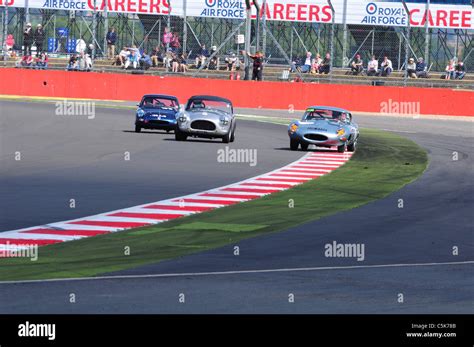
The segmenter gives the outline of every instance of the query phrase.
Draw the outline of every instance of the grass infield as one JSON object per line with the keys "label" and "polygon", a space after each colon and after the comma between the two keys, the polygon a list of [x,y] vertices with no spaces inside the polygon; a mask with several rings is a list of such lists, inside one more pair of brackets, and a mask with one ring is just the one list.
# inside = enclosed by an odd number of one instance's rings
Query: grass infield
{"label": "grass infield", "polygon": [[[329,174],[290,189],[259,199],[163,223],[153,226],[40,247],[38,260],[34,262],[26,258],[8,258],[0,259],[0,280],[17,280],[59,278],[92,276],[158,262],[231,244],[237,244],[240,240],[287,229],[294,226],[343,211],[355,208],[386,196],[418,178],[424,171],[428,164],[427,153],[412,141],[395,134],[378,130],[362,129],[358,150],[345,165]],[[290,207],[292,200],[295,207]]]}

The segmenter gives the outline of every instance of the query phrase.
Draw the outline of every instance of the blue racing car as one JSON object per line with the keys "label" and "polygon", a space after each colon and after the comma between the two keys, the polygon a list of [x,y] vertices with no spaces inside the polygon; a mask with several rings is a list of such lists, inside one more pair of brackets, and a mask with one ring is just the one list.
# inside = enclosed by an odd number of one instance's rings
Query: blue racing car
{"label": "blue racing car", "polygon": [[135,127],[135,132],[139,132],[143,129],[153,129],[166,130],[167,132],[174,131],[176,128],[177,123],[176,116],[178,114],[180,105],[178,100],[175,96],[152,94],[143,95],[141,102],[137,105],[138,107],[136,112]]}

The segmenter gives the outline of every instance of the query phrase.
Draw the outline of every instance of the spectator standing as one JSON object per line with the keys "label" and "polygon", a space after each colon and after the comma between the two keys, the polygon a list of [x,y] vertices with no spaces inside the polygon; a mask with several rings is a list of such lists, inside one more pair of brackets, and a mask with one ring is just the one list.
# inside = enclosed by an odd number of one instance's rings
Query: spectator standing
{"label": "spectator standing", "polygon": [[164,31],[163,36],[162,43],[164,47],[168,48],[172,40],[173,34],[171,31],[172,30],[168,27],[166,27]]}
{"label": "spectator standing", "polygon": [[384,77],[388,77],[393,71],[392,61],[386,56],[384,56],[384,59],[381,64],[381,68],[379,74]]}
{"label": "spectator standing", "polygon": [[417,78],[416,71],[416,65],[414,61],[414,58],[409,58],[406,68],[406,71],[407,77],[414,78],[416,79]]}
{"label": "spectator standing", "polygon": [[376,76],[378,73],[378,60],[377,60],[375,55],[372,55],[372,57],[370,61],[368,62],[367,71],[367,75],[370,76]]}
{"label": "spectator standing", "polygon": [[77,40],[76,45],[76,53],[82,54],[80,53],[84,52],[87,48],[87,45],[85,41],[81,38],[82,39]]}
{"label": "spectator standing", "polygon": [[326,55],[320,66],[319,71],[320,74],[325,73],[323,74],[328,74],[330,71],[331,56],[330,53],[326,53]]}
{"label": "spectator standing", "polygon": [[351,71],[353,74],[354,75],[359,75],[363,70],[363,61],[361,58],[360,54],[356,54],[355,59],[352,61],[351,66]]}
{"label": "spectator standing", "polygon": [[455,74],[455,70],[454,61],[452,60],[451,59],[448,63],[448,64],[445,69],[446,74],[444,78],[448,80],[454,78]]}
{"label": "spectator standing", "polygon": [[31,48],[34,38],[31,23],[27,23],[26,27],[23,33],[23,54],[26,55],[31,55]]}
{"label": "spectator standing", "polygon": [[255,55],[251,55],[251,54],[247,52],[246,54],[253,60],[253,65],[252,80],[262,81],[263,79],[263,71],[264,59],[264,55],[261,51],[257,51]]}
{"label": "spectator standing", "polygon": [[107,51],[108,59],[114,59],[115,53],[115,46],[117,38],[117,35],[113,26],[112,28],[110,28],[106,35],[107,47]]}
{"label": "spectator standing", "polygon": [[196,59],[195,64],[196,68],[200,68],[200,67],[205,65],[206,59],[210,56],[209,52],[206,48],[206,45],[202,44],[201,48],[196,57]]}
{"label": "spectator standing", "polygon": [[427,65],[424,61],[423,57],[419,57],[417,62],[416,65],[416,77],[421,78],[428,78]]}
{"label": "spectator standing", "polygon": [[44,29],[43,29],[41,24],[38,24],[36,29],[35,30],[34,35],[34,39],[36,47],[36,53],[37,57],[40,57],[42,52],[43,52],[43,47],[44,43],[45,35]]}
{"label": "spectator standing", "polygon": [[302,73],[306,73],[310,72],[312,64],[312,53],[307,51],[305,61],[303,66],[300,68],[300,72]]}
{"label": "spectator standing", "polygon": [[175,53],[179,53],[178,52],[181,47],[179,36],[178,34],[174,33],[173,33],[171,37],[170,47]]}
{"label": "spectator standing", "polygon": [[456,64],[455,69],[454,75],[455,79],[457,79],[462,80],[464,77],[466,73],[466,70],[463,62],[461,61],[460,61]]}

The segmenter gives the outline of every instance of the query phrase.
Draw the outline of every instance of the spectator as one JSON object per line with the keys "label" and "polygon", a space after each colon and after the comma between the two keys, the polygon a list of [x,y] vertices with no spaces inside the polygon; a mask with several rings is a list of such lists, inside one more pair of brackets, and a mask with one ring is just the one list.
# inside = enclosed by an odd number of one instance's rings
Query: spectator
{"label": "spectator", "polygon": [[33,41],[34,38],[32,28],[31,23],[27,23],[26,27],[23,33],[23,55],[27,55],[25,56],[31,55],[31,48]]}
{"label": "spectator", "polygon": [[303,66],[301,66],[300,71],[302,73],[306,73],[310,72],[312,64],[312,53],[307,51],[305,61]]}
{"label": "spectator", "polygon": [[179,66],[179,70],[184,73],[185,73],[188,71],[187,60],[187,54],[183,53],[178,57]]}
{"label": "spectator", "polygon": [[128,69],[129,66],[132,65],[133,69],[137,69],[139,61],[139,60],[138,56],[135,50],[131,50],[130,53],[130,55],[125,63],[124,68],[124,69]]}
{"label": "spectator", "polygon": [[367,71],[367,75],[370,76],[374,76],[378,75],[378,60],[377,60],[375,55],[372,55],[372,57],[370,61],[368,62]]}
{"label": "spectator", "polygon": [[32,65],[34,61],[33,57],[30,55],[24,55],[23,57],[16,62],[16,67],[24,67],[29,68],[27,67],[32,67]]}
{"label": "spectator", "polygon": [[416,79],[417,78],[416,71],[416,65],[414,61],[414,58],[409,58],[406,68],[406,73],[407,77],[414,78]]}
{"label": "spectator", "polygon": [[353,74],[354,75],[359,75],[363,70],[363,61],[361,58],[360,54],[356,54],[355,59],[352,61],[351,66],[351,71]]}
{"label": "spectator", "polygon": [[247,52],[246,54],[253,60],[253,67],[252,80],[262,81],[263,77],[263,76],[264,54],[262,52],[258,51],[257,51],[255,55],[251,55],[251,54]]}
{"label": "spectator", "polygon": [[157,67],[159,62],[163,62],[163,57],[161,53],[160,48],[161,47],[157,46],[153,50],[151,54],[151,58],[152,64],[153,67]]}
{"label": "spectator", "polygon": [[457,79],[462,80],[464,77],[466,73],[466,70],[464,65],[462,61],[459,61],[458,64],[457,63],[455,67],[454,78]]}
{"label": "spectator", "polygon": [[79,69],[82,71],[90,71],[92,68],[92,60],[90,54],[83,51],[80,55],[78,62]]}
{"label": "spectator", "polygon": [[392,61],[386,56],[384,56],[384,59],[381,64],[381,68],[379,72],[380,75],[384,77],[388,77],[393,71]]}
{"label": "spectator", "polygon": [[72,54],[70,57],[67,68],[68,71],[77,71],[78,69],[78,58],[76,54]]}
{"label": "spectator", "polygon": [[173,33],[172,33],[170,28],[168,27],[166,27],[164,31],[163,36],[162,43],[164,47],[168,48],[172,40]]}
{"label": "spectator", "polygon": [[206,60],[210,55],[208,50],[207,50],[205,45],[203,44],[201,47],[201,48],[196,57],[196,59],[195,64],[196,68],[200,68],[200,67],[205,65]]}
{"label": "spectator", "polygon": [[236,70],[237,62],[238,58],[235,53],[232,53],[230,57],[228,57],[225,59],[226,65],[226,71],[234,71]]}
{"label": "spectator", "polygon": [[322,63],[322,60],[320,55],[319,52],[316,56],[316,58],[312,60],[311,69],[311,74],[315,74],[319,72],[319,69]]}
{"label": "spectator", "polygon": [[139,49],[138,49],[136,45],[133,44],[132,47],[130,47],[127,49],[131,52],[135,52],[136,58],[137,56],[137,61],[141,58],[141,54]]}
{"label": "spectator", "polygon": [[212,45],[210,55],[212,57],[209,62],[208,66],[208,70],[219,70],[219,66],[220,60],[217,54],[217,47]]}
{"label": "spectator", "polygon": [[419,57],[417,62],[416,65],[416,77],[419,78],[428,78],[427,66],[422,57]]}
{"label": "spectator", "polygon": [[165,55],[163,59],[163,64],[167,71],[169,71],[169,69],[172,69],[172,62],[175,58],[175,53],[174,53],[170,50],[168,50],[165,54]]}
{"label": "spectator", "polygon": [[38,24],[36,29],[34,33],[34,39],[36,46],[36,53],[37,57],[39,57],[43,51],[43,46],[45,35],[45,33],[43,29],[41,24]]}
{"label": "spectator", "polygon": [[8,34],[6,39],[4,43],[4,50],[3,48],[4,56],[5,56],[4,59],[8,58],[6,57],[10,57],[14,58],[16,57],[15,53],[13,49],[14,49],[15,42],[14,38],[12,34]]}
{"label": "spectator", "polygon": [[115,46],[117,38],[117,35],[113,26],[112,28],[110,28],[106,35],[107,47],[107,51],[108,59],[114,59],[115,53]]}
{"label": "spectator", "polygon": [[116,57],[115,61],[111,64],[114,65],[119,65],[119,63],[122,68],[127,60],[130,54],[130,51],[125,47],[123,47],[123,48],[120,52]]}
{"label": "spectator", "polygon": [[139,61],[140,65],[140,68],[143,70],[148,70],[152,65],[152,61],[150,56],[145,52],[144,52]]}
{"label": "spectator", "polygon": [[452,60],[450,60],[447,65],[445,71],[446,72],[445,79],[449,80],[453,78],[454,78],[455,74],[455,70],[454,61]]}
{"label": "spectator", "polygon": [[180,41],[179,39],[179,35],[175,33],[173,33],[171,39],[170,46],[172,50],[176,53],[178,53],[178,52],[181,47]]}
{"label": "spectator", "polygon": [[328,74],[330,71],[330,66],[331,58],[330,53],[326,53],[326,55],[320,66],[319,71],[320,74],[325,73],[323,74]]}
{"label": "spectator", "polygon": [[48,55],[44,52],[42,52],[40,56],[36,58],[35,63],[35,68],[38,69],[47,69],[48,65]]}

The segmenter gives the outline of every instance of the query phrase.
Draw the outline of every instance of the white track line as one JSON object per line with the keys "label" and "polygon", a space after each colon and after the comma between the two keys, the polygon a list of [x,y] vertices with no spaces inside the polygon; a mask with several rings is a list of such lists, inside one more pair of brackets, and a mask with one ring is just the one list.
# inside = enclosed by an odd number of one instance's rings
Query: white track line
{"label": "white track line", "polygon": [[126,279],[142,279],[165,278],[187,277],[194,276],[196,277],[207,276],[240,275],[251,274],[274,273],[306,272],[317,271],[346,270],[372,269],[383,268],[425,267],[432,266],[466,265],[474,264],[474,261],[462,261],[458,262],[442,262],[420,263],[406,263],[384,264],[365,265],[343,266],[317,267],[286,268],[268,269],[246,270],[227,271],[205,272],[176,273],[162,274],[128,275],[105,276],[74,278],[63,278],[39,280],[2,281],[0,281],[0,284],[18,284],[37,283],[56,282],[79,281],[88,281]]}

